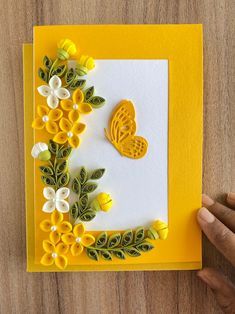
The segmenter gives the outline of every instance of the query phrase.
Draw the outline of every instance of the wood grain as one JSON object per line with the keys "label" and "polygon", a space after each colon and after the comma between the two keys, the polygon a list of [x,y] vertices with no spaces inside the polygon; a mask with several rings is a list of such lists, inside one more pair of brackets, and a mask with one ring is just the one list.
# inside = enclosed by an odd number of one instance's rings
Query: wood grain
{"label": "wood grain", "polygon": [[[61,0],[47,1],[0,0],[0,38],[1,82],[0,87],[1,103],[0,128],[1,132],[0,143],[0,205],[0,253],[0,313],[51,313],[83,313],[90,314],[126,313],[130,314],[143,313],[220,313],[212,294],[197,278],[195,272],[177,272],[89,273],[27,274],[25,262],[25,227],[23,118],[22,52],[22,42],[32,42],[32,26],[48,24],[149,23],[204,23],[204,114],[204,172],[203,177],[204,191],[214,197],[223,199],[224,193],[235,189],[235,140],[234,71],[234,44],[233,40],[234,26],[234,0],[204,0],[198,1],[176,0],[120,0],[116,1],[96,0],[65,1]],[[234,280],[235,276],[234,270],[216,250],[204,239],[203,252],[205,265],[211,265],[223,270],[225,274]]]}

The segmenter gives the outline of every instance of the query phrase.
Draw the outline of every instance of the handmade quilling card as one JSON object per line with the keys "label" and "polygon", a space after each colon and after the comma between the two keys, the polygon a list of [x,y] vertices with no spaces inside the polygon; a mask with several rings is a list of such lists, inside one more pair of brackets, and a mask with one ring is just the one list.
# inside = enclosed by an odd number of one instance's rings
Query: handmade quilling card
{"label": "handmade quilling card", "polygon": [[107,25],[85,26],[43,26],[34,28],[34,44],[24,45],[25,129],[26,192],[27,216],[27,271],[133,270],[168,269],[190,269],[201,268],[201,235],[195,219],[196,209],[200,207],[201,193],[202,125],[202,30],[200,25]]}

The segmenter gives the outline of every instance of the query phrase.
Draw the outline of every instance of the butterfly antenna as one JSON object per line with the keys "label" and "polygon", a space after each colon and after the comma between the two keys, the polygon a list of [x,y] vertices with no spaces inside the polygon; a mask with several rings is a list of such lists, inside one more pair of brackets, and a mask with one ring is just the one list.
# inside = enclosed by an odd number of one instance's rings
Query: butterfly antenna
{"label": "butterfly antenna", "polygon": [[104,132],[107,139],[111,142],[112,142],[109,135],[107,130],[104,128]]}

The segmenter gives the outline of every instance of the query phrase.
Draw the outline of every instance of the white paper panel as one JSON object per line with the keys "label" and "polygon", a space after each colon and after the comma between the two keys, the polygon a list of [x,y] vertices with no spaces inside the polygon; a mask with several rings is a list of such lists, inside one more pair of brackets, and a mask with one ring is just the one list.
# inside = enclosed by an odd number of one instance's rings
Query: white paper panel
{"label": "white paper panel", "polygon": [[[81,135],[82,144],[72,155],[70,159],[70,172],[76,174],[83,164],[87,169],[106,167],[106,174],[99,182],[99,192],[107,192],[111,194],[114,200],[115,204],[109,213],[100,212],[95,219],[87,224],[87,229],[94,230],[121,230],[147,224],[158,218],[167,222],[168,218],[167,175],[168,143],[168,60],[98,60],[94,71],[90,72],[87,81],[87,86],[95,85],[96,94],[105,97],[107,101],[106,105],[100,109],[96,110],[88,116],[83,115],[81,121],[87,122],[87,131]],[[104,130],[107,126],[110,115],[114,107],[122,99],[129,99],[133,101],[136,109],[137,134],[145,137],[149,143],[148,153],[144,158],[136,160],[126,158],[121,156],[105,137]]]}

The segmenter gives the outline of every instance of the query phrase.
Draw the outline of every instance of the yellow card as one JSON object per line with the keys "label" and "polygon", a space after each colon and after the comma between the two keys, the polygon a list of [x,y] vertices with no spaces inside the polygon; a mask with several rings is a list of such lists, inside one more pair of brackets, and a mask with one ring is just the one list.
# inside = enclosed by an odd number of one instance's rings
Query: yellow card
{"label": "yellow card", "polygon": [[201,206],[202,170],[202,88],[203,84],[202,53],[202,25],[81,25],[77,26],[42,26],[34,28],[34,45],[24,45],[25,134],[27,230],[27,271],[70,271],[196,269],[201,268],[201,234],[196,222],[196,211]]}

